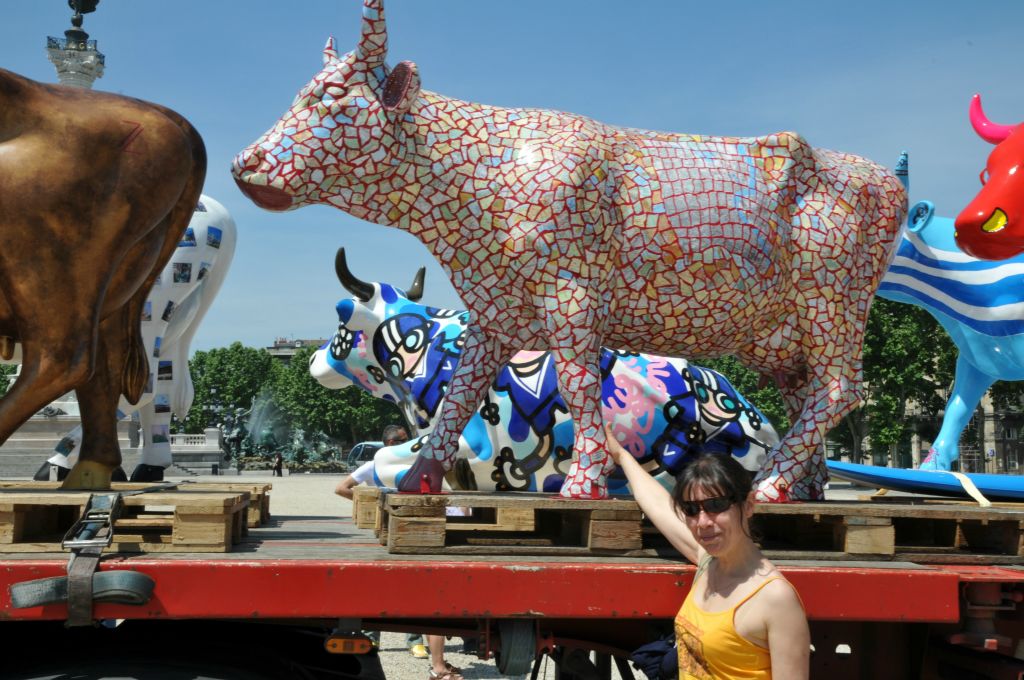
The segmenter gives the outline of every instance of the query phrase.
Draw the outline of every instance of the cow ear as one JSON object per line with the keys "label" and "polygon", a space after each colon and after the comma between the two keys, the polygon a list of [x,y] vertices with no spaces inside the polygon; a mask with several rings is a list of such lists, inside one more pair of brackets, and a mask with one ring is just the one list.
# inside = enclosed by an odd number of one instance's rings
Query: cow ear
{"label": "cow ear", "polygon": [[405,115],[419,95],[420,89],[420,79],[418,73],[418,68],[414,62],[404,61],[395,66],[388,76],[384,84],[382,102],[386,111],[396,114],[400,117]]}

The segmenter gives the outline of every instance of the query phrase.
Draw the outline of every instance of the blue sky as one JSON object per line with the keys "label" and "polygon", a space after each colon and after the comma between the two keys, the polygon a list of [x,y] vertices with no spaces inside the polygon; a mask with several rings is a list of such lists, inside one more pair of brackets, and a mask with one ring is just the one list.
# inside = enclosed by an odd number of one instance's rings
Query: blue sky
{"label": "blue sky", "polygon": [[[972,93],[981,92],[989,115],[1002,124],[1024,121],[1024,90],[1019,81],[1024,4],[1018,0],[993,0],[981,12],[965,2],[906,1],[818,2],[531,0],[386,0],[390,45],[389,62],[417,61],[425,89],[488,104],[552,108],[584,114],[611,124],[691,133],[751,136],[787,129],[802,133],[813,145],[861,154],[891,167],[902,149],[911,153],[911,200],[933,199],[940,215],[955,215],[972,197],[990,147],[971,132],[966,111]],[[395,229],[364,223],[333,208],[316,206],[281,214],[260,211],[239,193],[229,174],[230,159],[277,121],[296,93],[320,67],[320,49],[333,33],[342,52],[353,48],[359,28],[360,0],[182,0],[174,4],[152,0],[101,0],[97,12],[86,16],[84,27],[107,56],[107,71],[95,88],[168,104],[191,120],[205,139],[210,160],[205,192],[225,204],[239,225],[239,240],[234,262],[219,297],[194,340],[193,349],[211,349],[238,340],[250,346],[267,346],[277,337],[311,338],[330,335],[338,324],[332,307],[344,294],[333,274],[333,252],[343,244],[359,277],[407,285],[418,266],[428,266],[425,300],[440,306],[462,307],[440,267],[416,239]],[[57,78],[43,51],[46,35],[62,36],[71,14],[64,0],[36,0],[0,3],[0,66],[48,83]]]}

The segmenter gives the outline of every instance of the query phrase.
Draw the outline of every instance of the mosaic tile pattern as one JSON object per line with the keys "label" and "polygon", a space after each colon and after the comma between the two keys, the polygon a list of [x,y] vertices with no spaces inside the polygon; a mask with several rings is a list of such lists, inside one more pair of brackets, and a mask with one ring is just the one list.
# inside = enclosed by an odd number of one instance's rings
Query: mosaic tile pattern
{"label": "mosaic tile pattern", "polygon": [[374,223],[398,227],[417,236],[443,265],[472,315],[463,358],[453,377],[441,418],[404,489],[439,490],[443,472],[452,465],[460,436],[500,366],[519,350],[551,351],[558,368],[559,385],[578,426],[573,467],[560,493],[569,498],[605,497],[610,461],[604,450],[599,403],[599,346],[672,356],[705,357],[731,353],[779,383],[796,423],[757,476],[761,499],[818,498],[827,477],[820,452],[824,434],[860,401],[862,339],[868,308],[906,212],[905,192],[894,174],[857,156],[813,148],[792,132],[753,138],[708,137],[617,128],[576,115],[546,110],[497,108],[421,91],[417,66],[409,61],[386,67],[387,37],[381,1],[364,0],[362,38],[354,51],[339,57],[331,39],[323,51],[324,68],[300,91],[292,106],[271,130],[236,157],[233,170],[240,188],[259,205],[278,211],[322,202]]}
{"label": "mosaic tile pattern", "polygon": [[[118,405],[118,419],[138,411],[143,445],[140,463],[167,468],[172,462],[169,431],[172,412],[182,419],[186,417],[194,397],[194,388],[188,366],[191,340],[218,292],[233,259],[237,232],[234,221],[222,204],[203,194],[177,248],[155,282],[144,305],[141,322],[143,344],[147,353],[150,374],[146,389],[138,403],[132,406],[122,395]],[[81,426],[77,426],[62,438],[48,462],[63,467],[71,467],[77,458],[82,438]]]}
{"label": "mosaic tile pattern", "polygon": [[973,95],[969,115],[972,126],[982,139],[995,145],[980,176],[983,187],[979,193],[958,216],[955,223],[957,243],[963,251],[982,259],[1007,259],[1024,253],[1024,186],[1018,172],[1024,159],[1024,125],[1007,126],[993,123],[984,114],[979,95]]}
{"label": "mosaic tile pattern", "polygon": [[[339,324],[333,338],[313,355],[309,371],[323,385],[334,390],[353,385],[399,406],[419,437],[404,444],[379,450],[375,457],[375,480],[380,486],[397,487],[438,423],[445,395],[461,358],[469,313],[430,307],[387,283],[373,283],[369,299],[344,298],[337,305]],[[610,423],[625,446],[663,484],[669,487],[684,464],[699,452],[734,456],[748,471],[759,472],[768,451],[780,441],[768,420],[738,393],[723,375],[680,359],[602,349],[600,357],[601,405],[604,420]],[[476,488],[485,491],[559,491],[571,464],[574,435],[568,407],[559,394],[554,362],[549,352],[521,351],[499,370],[459,439],[458,457],[466,460]],[[609,493],[629,493],[624,476],[615,469],[609,477]]]}

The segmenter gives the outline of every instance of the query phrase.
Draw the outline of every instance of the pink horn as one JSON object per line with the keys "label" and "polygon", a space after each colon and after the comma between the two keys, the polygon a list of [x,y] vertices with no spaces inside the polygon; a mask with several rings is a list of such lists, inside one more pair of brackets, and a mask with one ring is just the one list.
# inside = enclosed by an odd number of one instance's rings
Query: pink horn
{"label": "pink horn", "polygon": [[972,98],[969,111],[970,122],[976,133],[983,139],[992,144],[998,144],[1003,141],[1012,133],[1016,126],[1010,126],[993,123],[989,121],[983,111],[979,94],[975,94]]}

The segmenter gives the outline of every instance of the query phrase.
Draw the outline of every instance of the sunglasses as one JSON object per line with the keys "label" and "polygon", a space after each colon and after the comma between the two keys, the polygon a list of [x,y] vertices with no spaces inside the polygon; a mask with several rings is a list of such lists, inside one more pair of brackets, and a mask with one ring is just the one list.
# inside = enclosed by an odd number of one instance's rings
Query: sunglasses
{"label": "sunglasses", "polygon": [[699,515],[702,509],[707,514],[718,514],[727,510],[735,502],[733,498],[726,496],[721,496],[704,499],[700,501],[681,501],[680,508],[683,514],[688,517],[695,517]]}

